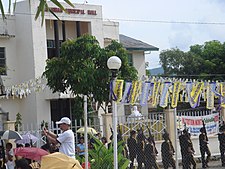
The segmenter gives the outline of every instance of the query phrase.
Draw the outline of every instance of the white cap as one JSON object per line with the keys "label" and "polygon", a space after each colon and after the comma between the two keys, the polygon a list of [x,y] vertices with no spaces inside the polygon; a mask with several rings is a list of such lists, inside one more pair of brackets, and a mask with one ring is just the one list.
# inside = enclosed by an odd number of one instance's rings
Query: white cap
{"label": "white cap", "polygon": [[67,117],[63,117],[62,119],[61,117],[61,120],[55,123],[58,124],[63,124],[64,123],[70,125],[71,124],[71,120]]}

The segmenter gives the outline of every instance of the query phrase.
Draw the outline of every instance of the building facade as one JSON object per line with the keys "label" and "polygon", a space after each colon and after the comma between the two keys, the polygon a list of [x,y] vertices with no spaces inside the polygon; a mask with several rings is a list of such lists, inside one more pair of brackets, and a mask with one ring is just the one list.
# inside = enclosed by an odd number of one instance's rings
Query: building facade
{"label": "building facade", "polygon": [[[67,14],[49,2],[49,6],[61,20],[57,20],[49,11],[45,11],[45,17],[43,23],[41,17],[35,20],[35,15],[39,1],[20,1],[22,2],[17,2],[14,14],[8,15],[6,20],[0,19],[0,67],[6,67],[5,72],[2,72],[2,78],[6,88],[12,86],[34,79],[41,77],[45,69],[47,59],[50,59],[54,56],[59,56],[59,49],[62,42],[69,38],[71,39],[76,38],[84,34],[90,34],[96,37],[101,47],[107,46],[110,42],[110,40],[119,40],[124,35],[119,35],[119,23],[115,22],[103,21],[102,11],[102,7],[98,5],[80,4],[75,4],[75,9],[65,4],[64,6],[67,10]],[[58,120],[62,115],[70,116],[70,95],[65,95],[58,93],[53,94],[47,87],[43,90],[39,90],[38,92],[33,92],[25,97],[18,97],[2,98],[0,103],[3,109],[9,113],[9,119],[14,121],[18,112],[22,115],[23,124],[40,124],[44,119],[45,121]],[[158,50],[158,48],[151,49],[141,48],[130,50],[131,57],[133,64],[139,73],[139,77],[145,76],[145,64],[144,51],[149,50]]]}

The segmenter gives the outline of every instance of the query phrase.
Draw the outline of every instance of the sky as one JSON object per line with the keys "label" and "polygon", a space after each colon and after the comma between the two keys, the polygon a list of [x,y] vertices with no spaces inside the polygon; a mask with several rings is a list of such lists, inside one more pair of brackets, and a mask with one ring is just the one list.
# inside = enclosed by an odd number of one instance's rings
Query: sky
{"label": "sky", "polygon": [[[103,19],[115,21],[119,21],[119,33],[142,41],[157,47],[159,48],[159,52],[152,51],[151,54],[146,55],[146,61],[149,62],[149,68],[153,68],[160,67],[159,58],[160,51],[170,49],[176,47],[184,51],[187,51],[191,45],[200,44],[204,44],[205,41],[218,40],[223,43],[225,39],[225,12],[224,13],[225,5],[225,0],[141,0],[137,1],[131,0],[87,0],[88,4],[95,4],[102,5],[103,13]],[[149,22],[151,21],[183,22],[219,23],[224,23],[224,24],[189,24],[169,23]],[[72,2],[84,3],[84,0],[76,0]],[[142,19],[146,22],[141,22]],[[133,20],[131,21],[126,21],[124,20]]]}
{"label": "sky", "polygon": [[[191,45],[200,44],[204,44],[205,41],[218,40],[223,43],[225,39],[225,0],[141,0],[137,1],[131,0],[86,0],[89,4],[102,5],[103,15],[103,20],[119,21],[119,33],[142,41],[159,48],[159,51],[153,51],[149,54],[146,55],[146,62],[149,62],[149,68],[153,68],[160,67],[159,60],[159,55],[161,51],[177,47],[183,51],[187,51]],[[203,23],[224,23],[222,24],[190,24],[190,22]],[[86,1],[84,0],[70,0],[75,3],[83,3]],[[189,22],[187,23],[169,23],[167,22]],[[161,23],[162,20],[168,23]],[[7,0],[2,0],[6,2]]]}

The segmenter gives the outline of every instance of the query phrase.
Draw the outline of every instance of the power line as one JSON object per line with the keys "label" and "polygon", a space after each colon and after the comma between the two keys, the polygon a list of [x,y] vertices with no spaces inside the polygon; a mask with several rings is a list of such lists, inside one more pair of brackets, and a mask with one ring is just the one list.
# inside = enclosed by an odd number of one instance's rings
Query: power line
{"label": "power line", "polygon": [[157,76],[168,77],[205,77],[210,76],[211,77],[216,76],[217,77],[221,76],[225,76],[225,74],[206,74],[202,75],[159,75]]}
{"label": "power line", "polygon": [[[122,22],[134,22],[147,23],[151,23],[168,24],[184,24],[201,25],[213,25],[224,26],[225,24],[225,22],[207,22],[191,21],[174,21],[160,20],[156,20],[140,19],[118,18],[110,18],[94,17],[88,17],[87,15],[86,19],[91,19],[104,20]],[[13,14],[16,15],[37,15],[32,13],[27,13],[17,12]],[[58,15],[59,19],[60,17],[65,18],[63,17],[72,18],[76,18],[76,15],[70,15],[62,16]],[[54,16],[52,15],[47,15],[50,16]],[[57,13],[56,14],[57,16]]]}
{"label": "power line", "polygon": [[170,24],[193,24],[208,25],[225,25],[225,22],[207,22],[191,21],[174,21],[158,20],[154,20],[138,19],[127,19],[111,18],[113,19],[109,19],[107,20],[119,21],[134,22],[140,22],[155,23]]}

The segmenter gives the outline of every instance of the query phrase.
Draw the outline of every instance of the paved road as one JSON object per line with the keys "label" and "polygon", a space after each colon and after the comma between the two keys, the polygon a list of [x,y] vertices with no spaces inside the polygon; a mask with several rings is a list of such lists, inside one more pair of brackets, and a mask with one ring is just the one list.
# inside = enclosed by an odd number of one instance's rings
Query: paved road
{"label": "paved road", "polygon": [[[216,169],[225,169],[225,167],[222,167],[221,165],[221,161],[219,160],[215,161],[211,161],[207,164],[210,166],[207,168],[211,169],[209,168]],[[199,168],[201,168],[201,163],[197,163],[197,168],[201,169]]]}

